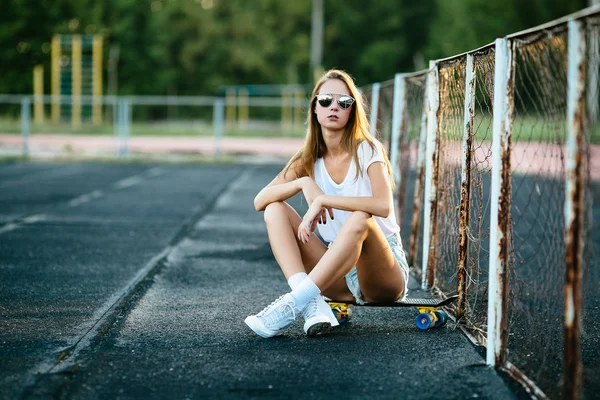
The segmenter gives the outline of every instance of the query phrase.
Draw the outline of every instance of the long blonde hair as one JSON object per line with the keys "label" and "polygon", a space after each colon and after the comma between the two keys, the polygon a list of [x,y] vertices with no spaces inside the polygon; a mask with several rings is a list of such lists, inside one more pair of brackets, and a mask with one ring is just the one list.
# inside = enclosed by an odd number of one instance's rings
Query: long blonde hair
{"label": "long blonde hair", "polygon": [[[341,142],[341,147],[352,155],[357,170],[356,179],[361,173],[358,155],[358,148],[361,143],[366,140],[375,152],[375,140],[370,134],[369,123],[366,115],[363,95],[356,86],[352,77],[342,70],[333,69],[326,72],[314,87],[312,94],[308,111],[306,136],[303,148],[298,151],[287,164],[284,170],[284,175],[295,162],[300,161],[300,168],[295,169],[298,177],[305,176],[314,177],[314,165],[317,159],[322,157],[326,154],[327,150],[322,134],[321,126],[318,121],[315,111],[316,103],[316,97],[322,85],[327,81],[333,79],[338,79],[344,82],[348,88],[351,96],[355,99]],[[392,186],[393,186],[392,169],[387,155],[383,147],[381,148]]]}

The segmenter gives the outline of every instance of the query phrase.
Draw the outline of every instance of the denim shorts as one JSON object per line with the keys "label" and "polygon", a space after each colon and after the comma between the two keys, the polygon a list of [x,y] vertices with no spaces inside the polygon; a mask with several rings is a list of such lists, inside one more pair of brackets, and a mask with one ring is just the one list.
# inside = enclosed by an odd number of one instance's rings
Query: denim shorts
{"label": "denim shorts", "polygon": [[[402,296],[398,301],[400,301],[406,298],[408,290],[409,272],[409,268],[401,242],[398,233],[387,238],[387,240],[393,253],[401,268],[404,276],[405,287]],[[357,304],[364,304],[366,303],[360,290],[356,268],[354,267],[345,277],[345,280],[349,290],[354,297]]]}

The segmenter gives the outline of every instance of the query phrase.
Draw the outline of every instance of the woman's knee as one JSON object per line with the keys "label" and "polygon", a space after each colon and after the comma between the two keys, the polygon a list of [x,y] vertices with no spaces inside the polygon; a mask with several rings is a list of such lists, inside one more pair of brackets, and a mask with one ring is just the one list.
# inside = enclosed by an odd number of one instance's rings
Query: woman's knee
{"label": "woman's knee", "polygon": [[372,220],[372,216],[366,212],[360,211],[354,211],[347,217],[346,223],[351,231],[360,234],[364,234],[369,228],[370,221]]}
{"label": "woman's knee", "polygon": [[276,223],[283,221],[286,216],[286,209],[287,205],[283,202],[275,202],[268,204],[264,211],[264,219],[265,223],[269,224]]}

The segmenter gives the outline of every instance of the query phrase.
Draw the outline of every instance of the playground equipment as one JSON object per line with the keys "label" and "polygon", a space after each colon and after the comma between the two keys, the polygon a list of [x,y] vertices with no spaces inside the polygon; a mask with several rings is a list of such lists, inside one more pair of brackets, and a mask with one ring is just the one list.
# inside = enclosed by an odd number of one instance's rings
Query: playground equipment
{"label": "playground equipment", "polygon": [[[102,87],[103,36],[99,35],[57,35],[52,38],[51,55],[51,92],[52,96],[51,113],[51,118],[54,123],[59,123],[63,117],[70,117],[73,128],[79,128],[83,119],[91,119],[94,125],[101,125],[102,115],[102,103],[98,100],[93,100],[91,104],[82,102],[82,96],[93,96],[93,99],[99,99],[103,92]],[[34,71],[34,94],[38,100],[43,95],[43,67],[37,65]],[[39,100],[34,105],[34,117],[36,122],[43,121],[43,103]],[[61,96],[71,96],[72,102],[61,104]]]}

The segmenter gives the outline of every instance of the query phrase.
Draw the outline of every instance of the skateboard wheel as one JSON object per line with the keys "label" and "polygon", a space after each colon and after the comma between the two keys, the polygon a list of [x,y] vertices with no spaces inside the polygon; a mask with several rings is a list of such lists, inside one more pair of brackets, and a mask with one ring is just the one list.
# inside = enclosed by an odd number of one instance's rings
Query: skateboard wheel
{"label": "skateboard wheel", "polygon": [[344,322],[349,322],[352,317],[352,310],[349,306],[346,313],[346,317],[344,321],[342,322],[346,323]]}
{"label": "skateboard wheel", "polygon": [[446,323],[448,316],[446,312],[440,310],[436,310],[435,313],[435,314],[438,319],[435,323],[434,326],[435,328],[443,326]]}
{"label": "skateboard wheel", "polygon": [[329,303],[333,313],[340,324],[350,321],[352,314],[352,310],[348,304],[338,303]]}
{"label": "skateboard wheel", "polygon": [[431,326],[434,321],[434,316],[428,313],[421,313],[417,316],[416,321],[416,326],[421,330],[428,330]]}

